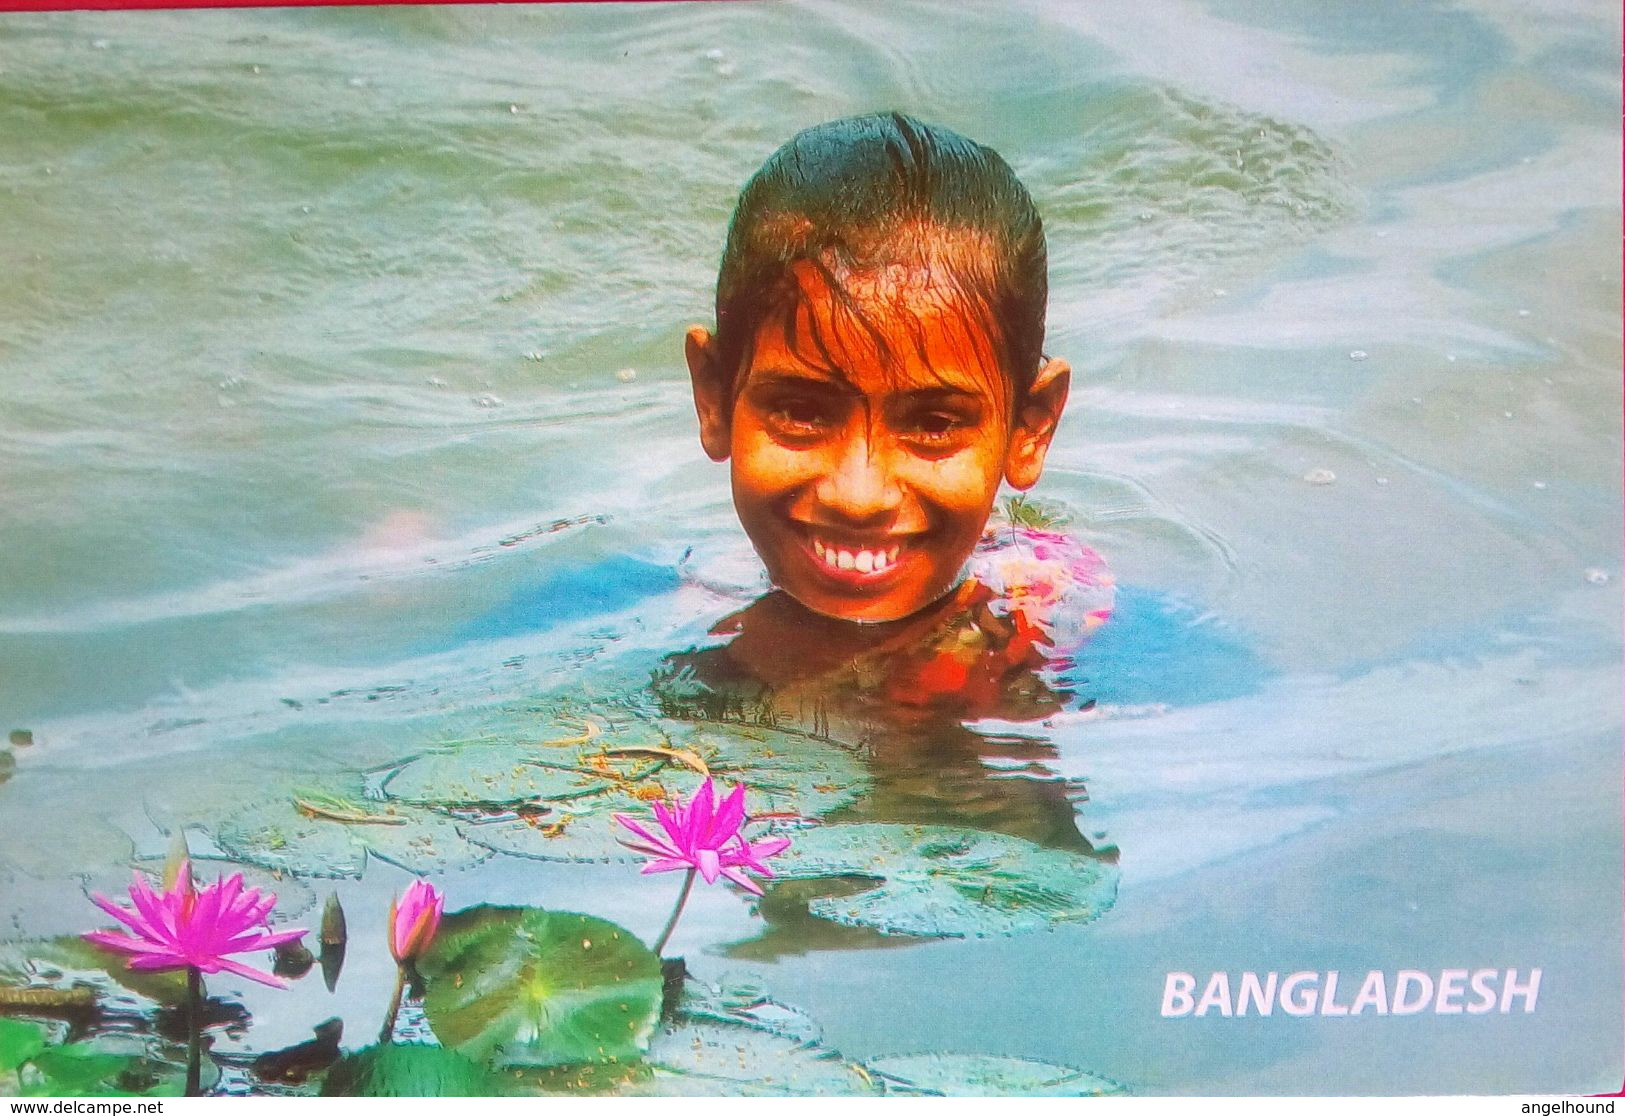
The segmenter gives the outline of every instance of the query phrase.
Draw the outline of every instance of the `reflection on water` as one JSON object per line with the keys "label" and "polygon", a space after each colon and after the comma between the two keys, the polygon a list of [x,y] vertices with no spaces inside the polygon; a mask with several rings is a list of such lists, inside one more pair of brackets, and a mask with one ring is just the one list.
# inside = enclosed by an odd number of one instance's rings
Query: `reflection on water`
{"label": "reflection on water", "polygon": [[[248,1067],[338,1016],[352,1048],[375,1029],[394,974],[380,935],[390,895],[423,870],[461,907],[489,903],[589,911],[653,942],[676,892],[618,857],[606,809],[640,808],[639,785],[691,794],[698,773],[628,745],[695,751],[762,784],[764,826],[866,833],[903,916],[934,895],[954,917],[995,918],[995,891],[932,892],[953,873],[915,871],[902,830],[1026,894],[1030,864],[1060,865],[1109,873],[1116,905],[1036,932],[931,940],[828,919],[879,890],[867,876],[785,880],[754,907],[733,891],[697,888],[667,952],[686,958],[693,1011],[657,1089],[748,1093],[739,1063],[789,1065],[804,1091],[851,1091],[850,1058],[899,1088],[1020,1091],[1082,1071],[1147,1092],[1589,1091],[1619,1081],[1620,443],[1618,13],[1488,1],[1339,10],[1159,0],[1004,12],[823,3],[624,11],[603,6],[9,16],[0,21],[0,369],[0,729],[0,973],[13,982],[18,941],[90,928],[84,889],[117,890],[184,830],[196,856],[242,860],[302,926],[336,893],[351,921],[347,961],[333,991],[308,972],[286,993],[216,981],[225,1090],[274,1089]],[[951,125],[1005,153],[1045,213],[1052,263],[1049,348],[1080,372],[1041,490],[1116,577],[1109,621],[1041,647],[1003,605],[958,596],[903,631],[826,629],[766,590],[733,518],[724,475],[699,453],[677,339],[708,314],[723,230],[737,186],[784,137],[817,120],[885,106]],[[1154,1010],[1164,971],[1423,967],[1504,962],[1545,969],[1540,1013],[1478,1029],[1446,1017],[1171,1029]],[[173,1008],[59,957],[105,993],[100,1041],[132,1041],[173,1078]],[[313,792],[337,812],[396,810],[406,827],[300,816]],[[929,827],[986,834],[980,853]]]}

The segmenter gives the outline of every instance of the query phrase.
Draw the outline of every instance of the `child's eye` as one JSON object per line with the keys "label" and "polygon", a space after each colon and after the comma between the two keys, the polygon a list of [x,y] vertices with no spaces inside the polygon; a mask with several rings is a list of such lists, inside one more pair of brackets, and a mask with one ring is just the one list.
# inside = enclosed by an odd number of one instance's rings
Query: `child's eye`
{"label": "child's eye", "polygon": [[810,434],[823,430],[831,421],[829,409],[822,401],[806,397],[791,396],[778,398],[770,402],[767,408],[769,422],[790,434]]}
{"label": "child's eye", "polygon": [[952,410],[940,409],[931,409],[918,412],[910,416],[906,424],[907,436],[926,445],[937,446],[952,444],[962,437],[968,429],[974,426],[974,420],[968,416]]}
{"label": "child's eye", "polygon": [[916,425],[919,432],[929,435],[940,435],[948,433],[962,425],[962,421],[958,416],[943,412],[933,412],[919,416]]}

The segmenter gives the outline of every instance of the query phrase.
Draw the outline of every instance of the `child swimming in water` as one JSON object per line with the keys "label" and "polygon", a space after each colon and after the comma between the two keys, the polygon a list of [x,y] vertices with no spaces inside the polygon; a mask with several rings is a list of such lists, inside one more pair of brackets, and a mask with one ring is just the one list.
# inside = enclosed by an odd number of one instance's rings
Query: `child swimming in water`
{"label": "child swimming in water", "polygon": [[1095,553],[1065,535],[1009,527],[995,536],[986,531],[1002,481],[1021,491],[1037,482],[1067,398],[1071,373],[1066,362],[1042,355],[1048,268],[1042,224],[1029,194],[998,154],[944,128],[892,113],[849,118],[807,129],[779,149],[744,187],[730,227],[717,286],[717,331],[691,327],[685,347],[704,450],[714,461],[729,461],[735,510],[779,591],[716,628],[735,637],[726,652],[734,671],[781,693],[797,681],[858,674],[877,705],[951,698],[959,714],[987,714],[1056,647],[1059,626],[1082,633],[1109,614],[1111,582]]}
{"label": "child swimming in water", "polygon": [[[861,704],[895,708],[947,702],[959,716],[1009,712],[1009,694],[1109,615],[1112,583],[1097,555],[1066,535],[1015,528],[987,532],[1001,482],[1023,491],[1037,482],[1068,395],[1069,366],[1043,355],[1048,260],[1041,220],[1026,190],[998,154],[946,129],[893,113],[837,120],[801,132],[773,154],[743,189],[728,234],[717,287],[717,331],[691,327],[686,348],[703,448],[713,460],[730,462],[733,500],[746,532],[779,590],[719,625],[732,682],[748,679],[782,695],[799,682],[868,695]],[[717,657],[704,656],[702,675],[720,682]]]}
{"label": "child swimming in water", "polygon": [[987,523],[1002,480],[1023,491],[1036,483],[1069,392],[1068,364],[1041,355],[1048,281],[1043,226],[1027,192],[998,154],[950,131],[892,113],[840,120],[803,131],[778,150],[745,186],[731,224],[717,287],[717,332],[692,327],[686,348],[703,448],[714,461],[729,460],[736,512],[776,585],[816,614],[851,621],[896,621],[929,607],[955,586]]}

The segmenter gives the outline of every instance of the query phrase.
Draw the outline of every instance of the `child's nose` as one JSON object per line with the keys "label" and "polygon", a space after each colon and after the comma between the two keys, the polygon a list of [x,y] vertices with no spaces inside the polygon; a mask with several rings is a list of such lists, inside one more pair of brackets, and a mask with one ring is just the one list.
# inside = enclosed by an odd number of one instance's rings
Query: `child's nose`
{"label": "child's nose", "polygon": [[844,441],[832,468],[815,487],[820,504],[829,512],[845,520],[857,522],[871,521],[892,514],[901,503],[901,491],[883,449],[870,437],[854,436]]}

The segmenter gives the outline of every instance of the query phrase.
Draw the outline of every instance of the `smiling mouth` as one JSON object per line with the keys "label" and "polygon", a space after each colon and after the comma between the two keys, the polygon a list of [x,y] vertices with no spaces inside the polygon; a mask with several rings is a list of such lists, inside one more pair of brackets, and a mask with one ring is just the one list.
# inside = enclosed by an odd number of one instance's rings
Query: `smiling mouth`
{"label": "smiling mouth", "polygon": [[811,550],[827,572],[838,575],[853,576],[879,576],[896,567],[902,547],[896,543],[888,547],[856,547],[834,544],[814,537],[811,542]]}

